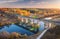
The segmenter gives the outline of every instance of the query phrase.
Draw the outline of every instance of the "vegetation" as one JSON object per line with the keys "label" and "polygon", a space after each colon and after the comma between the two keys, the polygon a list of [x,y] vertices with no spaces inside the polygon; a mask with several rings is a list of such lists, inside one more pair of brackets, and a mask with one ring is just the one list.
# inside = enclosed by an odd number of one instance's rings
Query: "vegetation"
{"label": "vegetation", "polygon": [[[58,9],[45,9],[31,8],[0,8],[0,27],[2,27],[4,25],[14,24],[18,24],[21,23],[21,25],[26,25],[26,26],[29,30],[29,27],[31,31],[38,30],[39,26],[39,25],[35,23],[31,24],[30,22],[32,21],[30,20],[29,19],[27,24],[24,18],[24,22],[21,22],[22,18],[20,18],[20,16],[24,17],[22,16],[27,17],[36,18],[34,19],[39,18],[37,19],[47,17],[51,16],[49,17],[54,16],[58,16],[59,15],[60,17],[60,10]],[[15,32],[12,32],[11,34],[7,32],[0,32],[0,39],[28,39],[28,36],[22,35]],[[57,39],[58,38],[59,39],[60,39],[59,36],[60,38],[60,30],[59,32],[60,28],[60,27],[58,27],[48,30],[47,34],[41,39]],[[56,38],[54,37],[58,37]],[[48,36],[49,36],[49,37],[48,38]]]}
{"label": "vegetation", "polygon": [[55,28],[51,29],[49,29],[46,33],[41,39],[60,39],[60,25],[57,25]]}
{"label": "vegetation", "polygon": [[10,13],[13,14],[18,14],[24,16],[28,16],[28,17],[32,15],[33,14],[38,16],[39,18],[39,15],[49,16],[50,15],[55,15],[60,14],[60,10],[58,9],[44,9],[32,8],[0,8],[0,11],[2,11],[8,14]]}
{"label": "vegetation", "polygon": [[5,32],[0,32],[0,39],[28,39],[28,36],[26,35],[22,35],[18,33],[14,32],[11,33],[11,34],[7,32],[3,31]]}

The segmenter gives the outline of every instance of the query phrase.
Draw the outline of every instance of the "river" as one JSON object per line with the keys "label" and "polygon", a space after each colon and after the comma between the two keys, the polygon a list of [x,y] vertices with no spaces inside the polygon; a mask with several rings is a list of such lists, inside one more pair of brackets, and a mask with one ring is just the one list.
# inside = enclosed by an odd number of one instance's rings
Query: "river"
{"label": "river", "polygon": [[[0,32],[5,31],[10,32],[8,33],[16,32],[22,34],[27,34],[28,36],[36,34],[32,32],[21,27],[17,25],[13,24],[10,25],[7,25],[3,27],[0,27]],[[45,30],[44,29],[44,22],[40,22],[41,26],[40,24],[39,31]]]}

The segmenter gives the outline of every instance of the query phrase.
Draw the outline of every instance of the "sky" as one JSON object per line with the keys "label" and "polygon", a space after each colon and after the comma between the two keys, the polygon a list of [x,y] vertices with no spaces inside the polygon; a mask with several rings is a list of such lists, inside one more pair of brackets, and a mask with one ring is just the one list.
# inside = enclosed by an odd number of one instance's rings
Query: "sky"
{"label": "sky", "polygon": [[60,8],[60,0],[0,0],[0,8]]}

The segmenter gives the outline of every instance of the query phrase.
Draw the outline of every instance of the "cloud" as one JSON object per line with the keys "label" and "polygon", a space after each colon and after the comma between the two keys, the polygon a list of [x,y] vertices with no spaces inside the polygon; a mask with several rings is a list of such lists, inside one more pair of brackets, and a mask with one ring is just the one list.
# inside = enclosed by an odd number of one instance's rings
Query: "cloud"
{"label": "cloud", "polygon": [[[51,8],[49,7],[53,8],[51,7],[55,8],[53,7],[60,7],[60,0],[0,0],[0,8],[3,7],[12,8],[16,8],[14,7],[19,8],[45,8],[43,7],[47,8]],[[57,4],[58,4],[58,5],[57,6]]]}
{"label": "cloud", "polygon": [[20,0],[0,0],[0,4],[5,3],[16,2]]}

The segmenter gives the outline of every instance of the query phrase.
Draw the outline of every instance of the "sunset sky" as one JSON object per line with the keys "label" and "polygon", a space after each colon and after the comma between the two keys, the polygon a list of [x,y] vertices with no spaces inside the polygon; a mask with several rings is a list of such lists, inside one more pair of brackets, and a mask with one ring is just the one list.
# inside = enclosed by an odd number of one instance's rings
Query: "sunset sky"
{"label": "sunset sky", "polygon": [[60,0],[0,0],[0,8],[5,8],[3,7],[12,8],[60,8]]}

